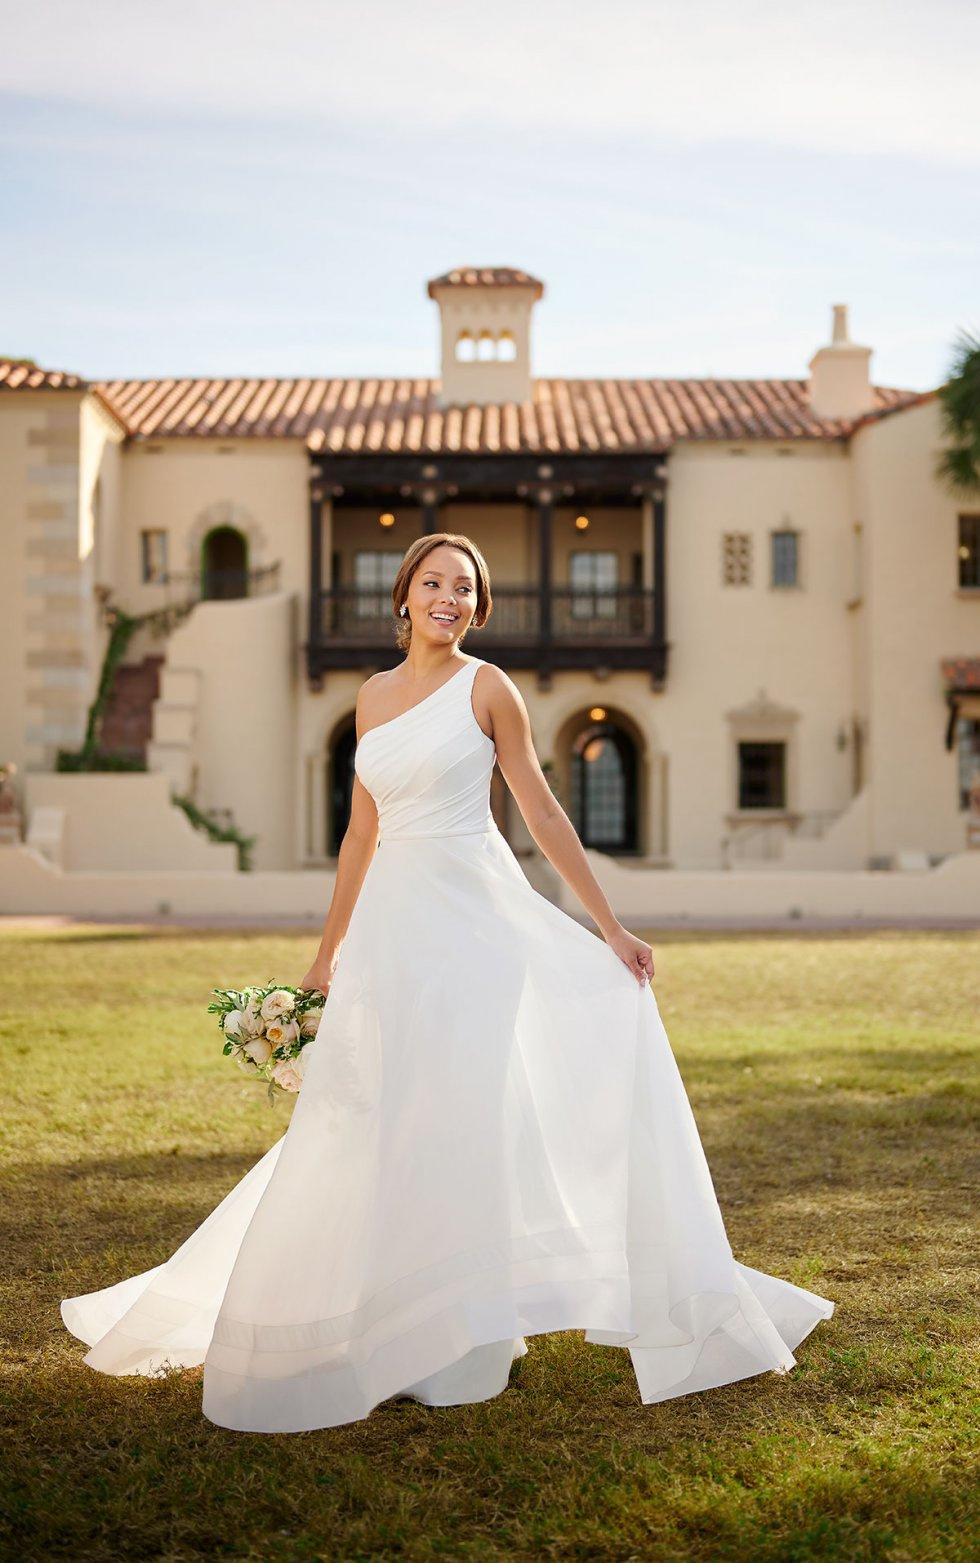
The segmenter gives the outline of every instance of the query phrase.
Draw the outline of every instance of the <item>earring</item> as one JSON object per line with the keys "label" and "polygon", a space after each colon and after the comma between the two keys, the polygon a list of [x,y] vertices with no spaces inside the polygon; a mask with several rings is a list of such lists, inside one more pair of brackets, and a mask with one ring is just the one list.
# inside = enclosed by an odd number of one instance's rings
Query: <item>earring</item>
{"label": "earring", "polygon": [[404,617],[407,613],[407,604],[403,603],[399,611],[400,615]]}

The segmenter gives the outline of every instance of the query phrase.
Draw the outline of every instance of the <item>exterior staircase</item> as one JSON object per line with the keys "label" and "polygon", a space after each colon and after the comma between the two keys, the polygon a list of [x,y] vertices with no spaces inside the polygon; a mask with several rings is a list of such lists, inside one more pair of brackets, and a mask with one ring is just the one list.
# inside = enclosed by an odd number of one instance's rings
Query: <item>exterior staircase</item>
{"label": "exterior staircase", "polygon": [[134,758],[146,762],[148,744],[152,736],[153,707],[160,691],[160,677],[164,655],[147,655],[138,663],[120,665],[116,670],[111,691],[102,718],[99,735],[99,748],[103,753]]}

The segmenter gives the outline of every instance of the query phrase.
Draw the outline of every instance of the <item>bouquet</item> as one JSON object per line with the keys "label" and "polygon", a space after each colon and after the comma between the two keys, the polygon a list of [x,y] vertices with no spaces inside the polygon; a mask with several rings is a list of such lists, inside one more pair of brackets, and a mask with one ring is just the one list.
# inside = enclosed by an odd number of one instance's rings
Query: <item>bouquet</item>
{"label": "bouquet", "polygon": [[282,1095],[299,1093],[305,1072],[304,1047],[316,1036],[326,999],[322,992],[295,988],[274,981],[262,986],[249,986],[240,990],[212,989],[215,998],[208,1006],[208,1013],[217,1014],[219,1027],[224,1037],[223,1055],[231,1056],[246,1073],[268,1084],[268,1100],[273,1105]]}

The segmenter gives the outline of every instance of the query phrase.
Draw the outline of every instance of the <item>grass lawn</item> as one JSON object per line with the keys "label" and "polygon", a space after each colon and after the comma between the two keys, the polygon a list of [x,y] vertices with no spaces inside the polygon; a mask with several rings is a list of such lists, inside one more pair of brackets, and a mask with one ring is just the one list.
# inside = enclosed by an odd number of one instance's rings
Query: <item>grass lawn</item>
{"label": "grass lawn", "polygon": [[476,1559],[969,1559],[977,1549],[977,1247],[969,1216],[976,1193],[976,1006],[980,935],[970,932],[750,935],[656,934],[656,993],[693,1103],[737,1257],[836,1299],[838,1311],[799,1347],[797,1369],[650,1407],[640,1404],[627,1352],[585,1344],[579,1332],[532,1337],[504,1395],[474,1407],[431,1409],[399,1401],[346,1428],[279,1436],[231,1434],[202,1419],[199,1379],[106,1378],[81,1364],[85,1349],[60,1324],[59,1298],[104,1286],[164,1260],[283,1131],[287,1117],[223,1060],[207,1005],[212,985],[300,978],[314,950],[311,936],[88,926],[43,933],[11,928],[0,934],[4,1074],[2,1322],[0,1545],[3,1558],[93,1560]]}

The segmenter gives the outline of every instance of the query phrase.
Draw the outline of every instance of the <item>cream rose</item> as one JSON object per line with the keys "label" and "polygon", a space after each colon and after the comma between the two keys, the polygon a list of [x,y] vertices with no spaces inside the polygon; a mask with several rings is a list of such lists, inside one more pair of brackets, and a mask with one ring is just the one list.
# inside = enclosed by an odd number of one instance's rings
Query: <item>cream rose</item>
{"label": "cream rose", "polygon": [[285,1090],[292,1093],[298,1093],[302,1084],[302,1075],[297,1067],[298,1059],[282,1060],[275,1065],[272,1072],[274,1080]]}
{"label": "cream rose", "polygon": [[261,1066],[267,1062],[273,1051],[272,1044],[264,1037],[256,1037],[251,1039],[244,1044],[244,1050],[255,1063]]}
{"label": "cream rose", "polygon": [[285,990],[274,990],[263,1001],[260,1011],[262,1018],[267,1022],[274,1020],[292,1011],[295,1006],[295,997]]}
{"label": "cream rose", "polygon": [[258,1007],[253,1000],[249,1000],[242,1012],[241,1030],[244,1036],[251,1037],[257,1037],[262,1035],[264,1031],[264,1025]]}
{"label": "cream rose", "polygon": [[233,1010],[225,1015],[223,1029],[226,1037],[237,1040],[241,1038],[243,1017],[242,1010]]}
{"label": "cream rose", "polygon": [[266,1036],[273,1048],[279,1048],[298,1039],[300,1034],[300,1029],[296,1020],[277,1019],[269,1023],[266,1028]]}
{"label": "cream rose", "polygon": [[323,1014],[323,1008],[321,1007],[306,1012],[301,1019],[300,1034],[304,1037],[314,1037],[318,1030]]}

